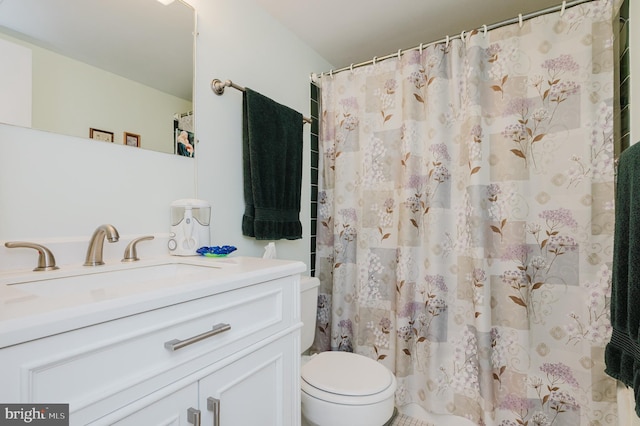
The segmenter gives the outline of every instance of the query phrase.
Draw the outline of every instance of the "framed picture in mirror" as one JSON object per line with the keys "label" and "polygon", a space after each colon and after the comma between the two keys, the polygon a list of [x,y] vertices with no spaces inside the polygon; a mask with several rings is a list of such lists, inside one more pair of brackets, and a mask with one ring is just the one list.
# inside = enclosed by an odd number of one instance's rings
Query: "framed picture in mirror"
{"label": "framed picture in mirror", "polygon": [[194,134],[191,132],[177,128],[175,130],[175,148],[174,150],[175,154],[182,156],[191,157],[193,158],[195,155],[195,147]]}
{"label": "framed picture in mirror", "polygon": [[127,132],[124,132],[124,138],[123,143],[128,146],[136,147],[140,147],[140,135]]}
{"label": "framed picture in mirror", "polygon": [[90,128],[90,133],[89,137],[92,139],[109,142],[113,142],[114,140],[114,133],[109,131],[101,130],[93,128]]}

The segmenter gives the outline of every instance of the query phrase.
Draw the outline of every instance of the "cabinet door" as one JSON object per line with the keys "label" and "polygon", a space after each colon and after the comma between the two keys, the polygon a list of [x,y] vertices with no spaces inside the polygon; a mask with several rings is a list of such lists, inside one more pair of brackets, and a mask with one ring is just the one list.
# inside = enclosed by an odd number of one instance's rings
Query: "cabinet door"
{"label": "cabinet door", "polygon": [[122,426],[160,425],[165,426],[183,426],[196,423],[193,418],[189,419],[189,409],[195,410],[197,406],[198,391],[196,382],[178,390],[147,404],[131,414],[124,417],[119,420],[108,424]]}
{"label": "cabinet door", "polygon": [[200,380],[199,384],[200,398],[199,405],[202,411],[202,425],[225,426],[293,426],[299,424],[299,383],[297,375],[299,360],[293,359],[294,349],[293,339],[289,336],[272,343],[236,361]]}

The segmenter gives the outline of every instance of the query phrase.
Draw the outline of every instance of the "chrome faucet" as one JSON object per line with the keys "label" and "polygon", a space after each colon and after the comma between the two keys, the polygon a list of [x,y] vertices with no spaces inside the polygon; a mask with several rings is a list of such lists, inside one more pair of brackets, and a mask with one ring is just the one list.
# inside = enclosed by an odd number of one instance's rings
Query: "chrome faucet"
{"label": "chrome faucet", "polygon": [[114,226],[109,224],[103,224],[95,230],[91,238],[87,252],[84,266],[96,266],[104,264],[103,257],[103,249],[105,238],[110,242],[116,242],[119,240],[119,236],[118,232]]}

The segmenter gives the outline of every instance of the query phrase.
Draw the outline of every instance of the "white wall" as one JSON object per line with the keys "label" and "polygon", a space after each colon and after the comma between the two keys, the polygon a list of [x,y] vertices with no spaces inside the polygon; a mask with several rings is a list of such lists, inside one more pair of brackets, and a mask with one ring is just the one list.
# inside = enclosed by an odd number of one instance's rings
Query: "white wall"
{"label": "white wall", "polygon": [[[66,136],[2,124],[0,130],[0,243],[7,241],[27,241],[45,244],[53,250],[59,264],[82,264],[88,240],[96,227],[103,223],[111,223],[118,229],[121,237],[117,252],[110,246],[110,261],[120,261],[125,245],[132,236],[163,233],[168,232],[168,205],[173,199],[194,196],[194,163],[189,158],[136,149],[123,145]],[[9,269],[35,267],[37,257],[34,250],[10,249],[0,246],[0,273]],[[70,242],[75,243],[69,254],[66,250]]]}
{"label": "white wall", "polygon": [[[166,234],[169,230],[169,203],[176,199],[196,196],[212,203],[212,245],[228,244],[238,246],[238,255],[261,256],[266,243],[241,236],[241,219],[243,211],[241,144],[241,93],[229,88],[222,97],[209,90],[212,78],[229,79],[258,91],[309,116],[309,73],[330,69],[329,64],[254,4],[253,0],[189,0],[197,10],[198,26],[196,72],[196,131],[199,139],[196,161],[171,155],[133,149],[125,146],[63,136],[0,124],[0,243],[11,240],[24,240],[55,245],[60,242],[76,241],[84,247],[95,227],[103,223],[112,223],[119,229],[122,240],[144,234]],[[302,219],[304,236],[302,240],[277,242],[278,257],[299,260],[309,264],[309,125],[305,129],[305,145]],[[20,265],[35,266],[35,254],[29,250],[0,248],[0,271]],[[113,254],[105,248],[105,261],[120,261],[121,253]],[[60,264],[67,262],[81,263],[84,258],[63,258],[54,252]],[[143,245],[138,254],[144,255]]]}
{"label": "white wall", "polygon": [[[198,166],[198,197],[212,201],[212,245],[231,244],[237,246],[241,253],[261,256],[268,241],[259,241],[241,236],[241,219],[244,208],[242,191],[241,122],[242,93],[228,87],[222,96],[215,95],[209,88],[212,78],[230,79],[239,84],[253,89],[309,116],[309,73],[328,70],[331,66],[255,5],[254,0],[227,0],[221,1],[191,0],[199,13],[196,82],[199,89],[196,94],[197,116],[196,127],[200,142],[196,150]],[[309,126],[305,124],[301,219],[303,226],[303,239],[294,241],[280,240],[276,242],[278,257],[309,262],[310,242],[309,232],[310,192]],[[310,9],[309,19],[313,19],[313,13]]]}

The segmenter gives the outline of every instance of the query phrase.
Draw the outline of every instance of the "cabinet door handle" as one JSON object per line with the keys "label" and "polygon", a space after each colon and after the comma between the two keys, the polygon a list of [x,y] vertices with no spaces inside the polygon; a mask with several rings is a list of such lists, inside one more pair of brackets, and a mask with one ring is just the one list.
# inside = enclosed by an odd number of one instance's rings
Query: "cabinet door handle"
{"label": "cabinet door handle", "polygon": [[187,412],[187,421],[195,426],[201,426],[201,411],[194,408],[190,407]]}
{"label": "cabinet door handle", "polygon": [[183,340],[175,339],[168,341],[164,343],[165,348],[171,351],[175,351],[182,348],[208,338],[229,330],[231,329],[230,324],[220,323],[213,326],[211,330],[189,338]]}
{"label": "cabinet door handle", "polygon": [[208,410],[213,412],[213,426],[220,426],[220,400],[212,397],[208,397],[207,400],[207,408]]}

